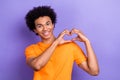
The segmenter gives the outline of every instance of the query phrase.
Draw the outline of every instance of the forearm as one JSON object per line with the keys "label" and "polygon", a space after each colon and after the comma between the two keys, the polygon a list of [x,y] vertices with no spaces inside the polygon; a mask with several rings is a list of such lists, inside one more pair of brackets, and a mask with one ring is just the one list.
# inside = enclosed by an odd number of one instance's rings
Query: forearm
{"label": "forearm", "polygon": [[90,72],[93,73],[91,72],[95,73],[98,73],[99,71],[98,62],[95,54],[89,41],[88,39],[85,43],[86,47],[87,55],[87,64]]}
{"label": "forearm", "polygon": [[53,42],[50,47],[45,50],[42,54],[35,58],[31,61],[31,66],[36,70],[40,70],[43,66],[47,65],[46,64],[49,60],[51,56],[58,44],[58,41],[57,40]]}

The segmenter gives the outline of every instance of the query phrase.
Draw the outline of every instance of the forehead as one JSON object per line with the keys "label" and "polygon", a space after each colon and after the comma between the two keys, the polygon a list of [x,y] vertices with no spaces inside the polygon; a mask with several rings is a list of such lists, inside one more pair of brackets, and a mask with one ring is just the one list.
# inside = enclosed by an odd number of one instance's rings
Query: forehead
{"label": "forehead", "polygon": [[39,18],[35,20],[35,24],[39,24],[37,23],[41,24],[44,24],[49,21],[51,22],[51,18],[48,16],[42,16],[44,17],[39,17]]}

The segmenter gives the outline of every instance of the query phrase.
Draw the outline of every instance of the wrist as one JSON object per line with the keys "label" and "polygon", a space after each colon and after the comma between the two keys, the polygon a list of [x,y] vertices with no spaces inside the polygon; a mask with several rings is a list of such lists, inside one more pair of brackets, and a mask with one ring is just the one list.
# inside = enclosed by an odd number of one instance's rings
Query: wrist
{"label": "wrist", "polygon": [[58,39],[57,39],[53,42],[54,43],[52,44],[57,46],[59,43]]}
{"label": "wrist", "polygon": [[90,44],[90,41],[87,39],[87,40],[83,42],[86,44]]}

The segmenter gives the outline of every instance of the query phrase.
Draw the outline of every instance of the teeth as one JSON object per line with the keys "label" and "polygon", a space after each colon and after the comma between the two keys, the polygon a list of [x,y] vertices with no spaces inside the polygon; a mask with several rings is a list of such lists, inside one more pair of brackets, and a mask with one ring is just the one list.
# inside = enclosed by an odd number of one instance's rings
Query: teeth
{"label": "teeth", "polygon": [[49,32],[43,32],[43,35],[47,36],[48,34],[49,36]]}

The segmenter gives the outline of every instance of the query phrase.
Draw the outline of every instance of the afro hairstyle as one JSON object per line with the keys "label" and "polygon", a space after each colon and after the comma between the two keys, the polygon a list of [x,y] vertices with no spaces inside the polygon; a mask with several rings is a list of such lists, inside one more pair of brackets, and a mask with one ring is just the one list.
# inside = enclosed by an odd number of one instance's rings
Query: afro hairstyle
{"label": "afro hairstyle", "polygon": [[35,27],[35,23],[34,23],[36,19],[38,19],[40,17],[46,16],[50,17],[51,20],[54,25],[56,22],[56,14],[53,9],[49,6],[37,6],[39,7],[35,7],[26,14],[25,18],[27,26],[30,30],[34,32]]}

